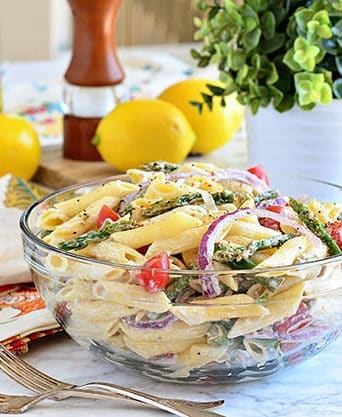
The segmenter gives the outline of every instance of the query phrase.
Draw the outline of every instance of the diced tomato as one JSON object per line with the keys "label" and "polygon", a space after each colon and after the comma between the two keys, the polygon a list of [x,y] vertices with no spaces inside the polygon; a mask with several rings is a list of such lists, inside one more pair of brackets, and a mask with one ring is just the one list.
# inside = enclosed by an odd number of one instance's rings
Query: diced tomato
{"label": "diced tomato", "polygon": [[278,205],[270,205],[269,207],[268,205],[266,209],[279,214],[284,214],[285,216],[284,206]]}
{"label": "diced tomato", "polygon": [[280,223],[277,221],[270,218],[264,217],[263,218],[259,218],[259,224],[263,226],[277,231],[281,231]]}
{"label": "diced tomato", "polygon": [[269,181],[265,168],[264,169],[263,165],[256,165],[258,166],[250,167],[247,171],[253,174],[263,181],[268,185],[270,184]]}
{"label": "diced tomato", "polygon": [[147,261],[144,265],[141,270],[136,277],[138,282],[146,291],[151,292],[156,292],[161,290],[166,287],[169,277],[169,273],[162,271],[157,271],[153,270],[154,268],[159,269],[170,269],[170,263],[169,258],[166,252],[162,252]]}
{"label": "diced tomato", "polygon": [[342,250],[342,221],[336,221],[332,223],[331,223],[327,226],[327,230],[330,235],[336,242],[340,249]]}
{"label": "diced tomato", "polygon": [[301,329],[310,325],[312,321],[312,317],[305,303],[301,302],[295,314],[286,318],[283,320],[274,324],[273,327],[278,334],[280,338],[285,337],[286,335],[295,333]]}
{"label": "diced tomato", "polygon": [[120,215],[113,210],[108,206],[107,205],[103,205],[98,215],[97,222],[97,227],[100,228],[101,228],[103,224],[106,219],[110,219],[113,221],[117,221],[120,217]]}
{"label": "diced tomato", "polygon": [[[281,227],[280,222],[277,221],[270,218],[264,217],[266,218],[261,218],[260,217],[259,222],[262,226],[267,227],[273,229],[277,231],[281,231]],[[266,211],[267,210],[286,216],[288,214],[286,213],[287,209],[286,206],[277,205],[273,205],[266,207]]]}

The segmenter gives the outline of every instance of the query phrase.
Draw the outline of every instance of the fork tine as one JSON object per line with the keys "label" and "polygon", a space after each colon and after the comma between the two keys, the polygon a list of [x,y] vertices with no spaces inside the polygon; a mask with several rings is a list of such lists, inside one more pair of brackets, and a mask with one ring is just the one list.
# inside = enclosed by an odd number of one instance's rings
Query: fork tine
{"label": "fork tine", "polygon": [[38,393],[45,392],[43,391],[47,389],[50,390],[48,386],[43,384],[39,382],[35,382],[33,378],[29,379],[28,380],[27,375],[23,375],[22,373],[18,372],[18,369],[13,370],[13,369],[0,363],[0,369],[11,378],[27,388],[34,391]]}
{"label": "fork tine", "polygon": [[19,358],[0,344],[0,368],[15,380],[21,383],[27,387],[39,392],[52,389],[72,386],[72,384],[68,384],[53,378],[41,372],[24,361]]}

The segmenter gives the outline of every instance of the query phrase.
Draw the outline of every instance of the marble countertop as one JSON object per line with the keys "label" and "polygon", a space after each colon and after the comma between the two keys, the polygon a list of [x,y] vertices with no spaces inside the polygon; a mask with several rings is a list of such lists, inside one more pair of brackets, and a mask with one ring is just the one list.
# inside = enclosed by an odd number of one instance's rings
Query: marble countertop
{"label": "marble countertop", "polygon": [[[222,415],[228,417],[337,417],[342,415],[342,337],[324,351],[308,361],[296,367],[262,381],[249,382],[236,385],[202,386],[161,383],[145,377],[130,373],[125,373],[84,350],[65,335],[57,335],[38,343],[33,343],[31,351],[23,357],[28,362],[55,377],[73,383],[83,383],[89,381],[105,381],[123,385],[166,397],[174,397],[198,400],[225,399],[227,403],[216,411]],[[68,417],[89,417],[101,413],[101,417],[160,417],[168,415],[161,411],[138,406],[125,402],[101,400],[69,399],[62,402],[45,401],[26,413],[33,417],[56,417],[68,415]],[[26,390],[0,372],[0,392],[29,394]]]}

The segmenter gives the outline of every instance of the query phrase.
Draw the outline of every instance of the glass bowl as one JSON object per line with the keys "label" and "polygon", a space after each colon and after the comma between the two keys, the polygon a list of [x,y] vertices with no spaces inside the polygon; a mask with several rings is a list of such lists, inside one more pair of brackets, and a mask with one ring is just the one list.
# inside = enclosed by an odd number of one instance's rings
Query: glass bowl
{"label": "glass bowl", "polygon": [[[25,258],[31,270],[33,279],[48,307],[58,322],[76,342],[115,365],[164,381],[197,384],[232,383],[263,378],[277,373],[281,370],[299,364],[321,351],[338,337],[342,326],[342,255],[292,266],[253,270],[224,270],[215,272],[227,281],[234,282],[243,293],[243,286],[258,282],[266,277],[282,283],[282,291],[270,301],[262,298],[252,304],[242,299],[233,304],[215,304],[215,299],[195,304],[184,303],[180,297],[171,302],[164,292],[148,293],[136,285],[137,291],[129,291],[119,278],[124,274],[132,283],[144,267],[110,262],[84,257],[74,253],[69,253],[45,243],[40,237],[41,231],[37,225],[37,218],[57,201],[62,201],[88,192],[114,178],[111,178],[65,188],[38,201],[26,210],[21,219]],[[330,184],[305,178],[288,178],[288,193],[295,188],[298,195],[309,194],[325,201],[332,195],[342,195],[340,187]],[[169,279],[178,278],[195,280],[208,273],[198,270],[168,270]],[[277,175],[272,175],[273,184],[277,186]],[[233,315],[246,316],[236,320]],[[113,179],[126,179],[122,175]],[[159,273],[155,268],[151,273]]]}

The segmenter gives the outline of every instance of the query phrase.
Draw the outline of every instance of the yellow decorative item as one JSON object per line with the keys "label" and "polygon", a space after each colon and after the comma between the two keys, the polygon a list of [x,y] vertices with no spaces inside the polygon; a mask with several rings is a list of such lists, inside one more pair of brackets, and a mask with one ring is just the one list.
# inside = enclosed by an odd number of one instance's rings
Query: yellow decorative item
{"label": "yellow decorative item", "polygon": [[3,191],[4,193],[4,199],[3,203],[5,207],[10,207],[19,209],[24,210],[31,204],[48,193],[48,190],[34,184],[29,184],[23,180],[10,175],[0,179],[0,187],[2,182],[7,181],[7,185]]}
{"label": "yellow decorative item", "polygon": [[39,137],[37,133],[29,122],[21,118],[4,114],[0,114],[0,176],[10,173],[25,180],[31,179],[38,167],[40,159],[41,151]]}
{"label": "yellow decorative item", "polygon": [[173,104],[179,108],[186,116],[196,135],[197,140],[190,152],[204,154],[210,152],[220,147],[232,139],[233,136],[240,128],[243,115],[243,108],[232,95],[227,97],[225,101],[226,103],[225,107],[221,107],[221,99],[215,96],[213,100],[214,104],[211,112],[205,105],[201,114],[198,111],[198,109],[191,105],[189,101],[202,101],[201,92],[211,94],[206,85],[209,84],[222,87],[222,84],[216,81],[204,79],[188,79],[177,83],[169,87],[158,98],[164,100]]}
{"label": "yellow decorative item", "polygon": [[187,155],[191,149],[196,139],[195,135],[189,123],[184,115],[176,106],[161,100],[135,100],[121,104],[114,109],[111,113],[101,120],[93,142],[104,160],[122,171],[139,166],[143,164],[157,160],[164,160],[175,163],[181,162]]}

